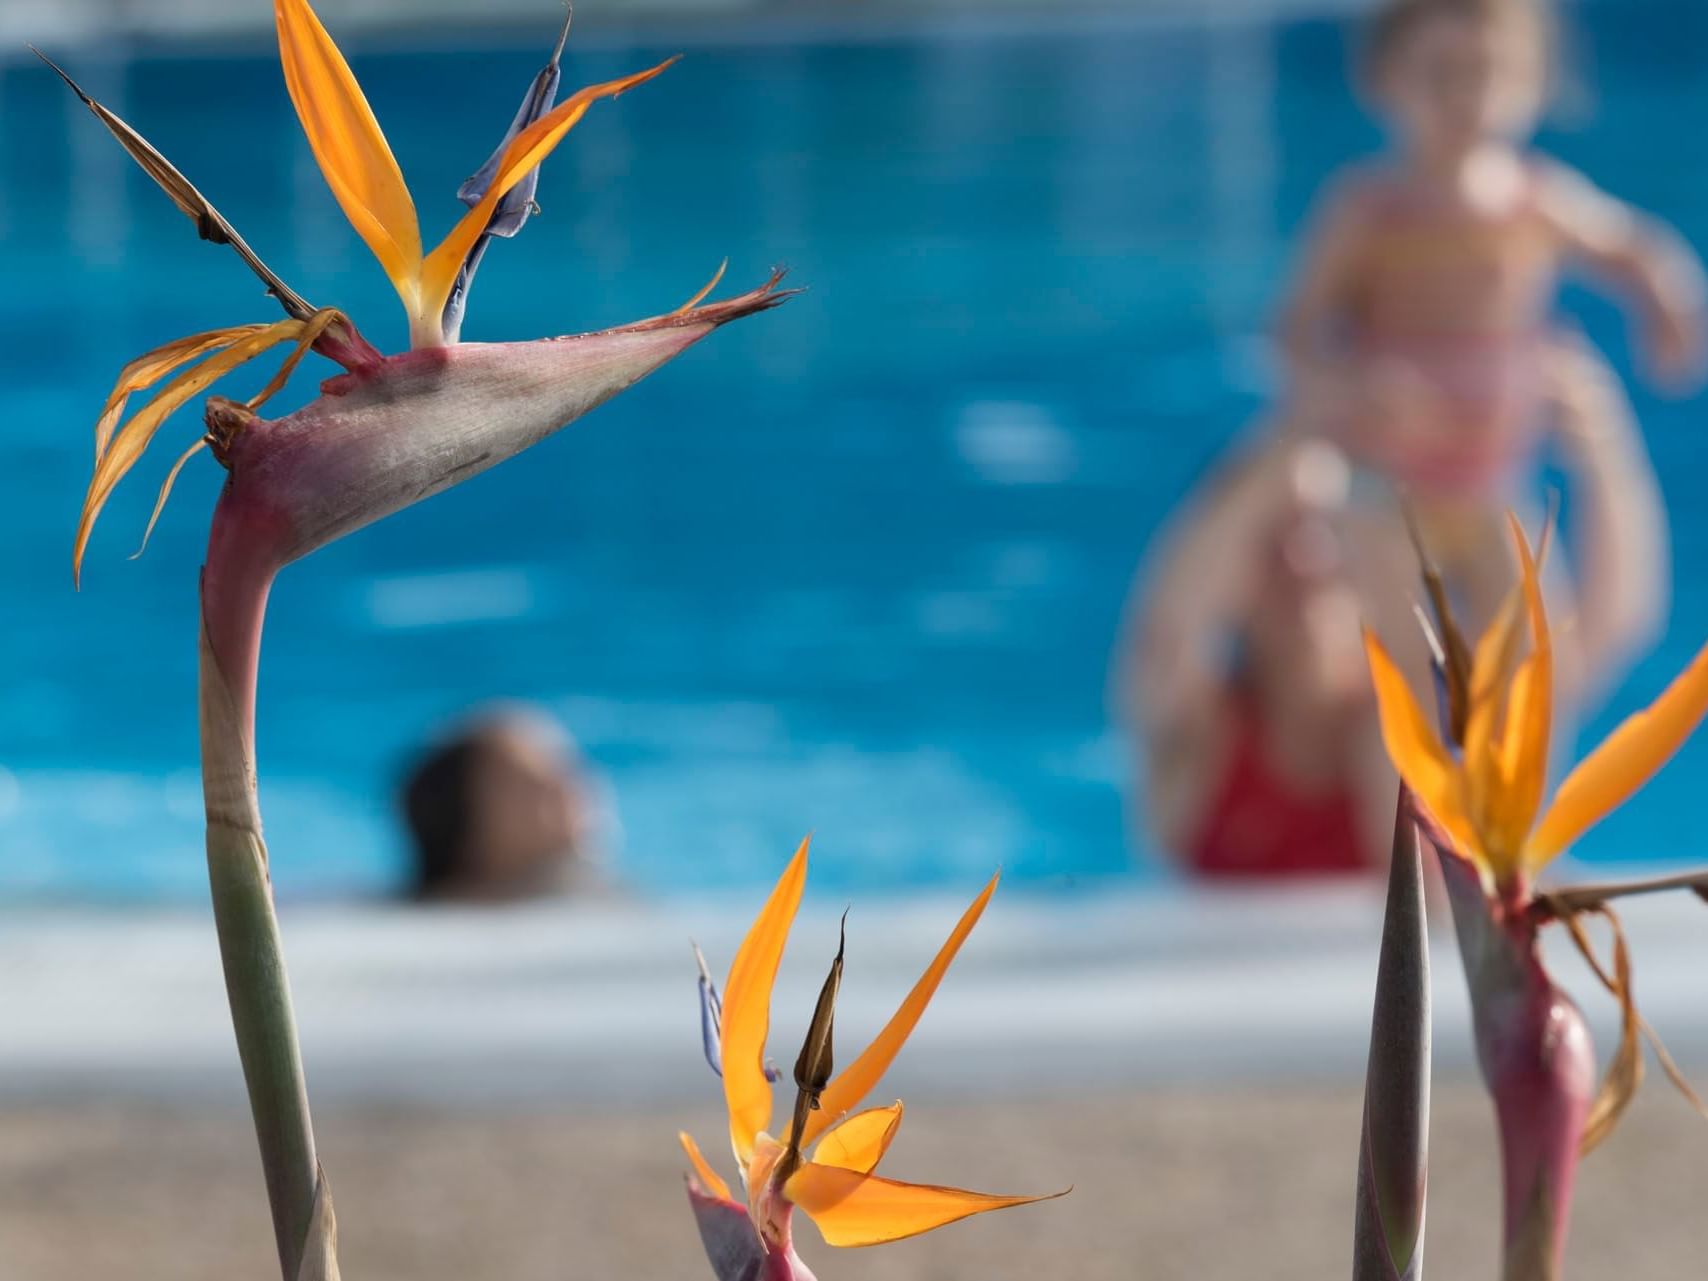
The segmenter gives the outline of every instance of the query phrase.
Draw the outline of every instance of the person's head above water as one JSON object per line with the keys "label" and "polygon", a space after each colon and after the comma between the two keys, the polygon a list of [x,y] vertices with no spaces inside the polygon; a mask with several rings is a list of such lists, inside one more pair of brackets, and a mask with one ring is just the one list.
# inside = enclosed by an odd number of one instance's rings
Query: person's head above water
{"label": "person's head above water", "polygon": [[1350,497],[1351,469],[1342,452],[1324,440],[1310,439],[1293,444],[1282,457],[1281,491],[1262,552],[1255,592],[1242,639],[1246,664],[1245,678],[1260,687],[1286,687],[1288,691],[1339,705],[1361,702],[1366,686],[1359,628],[1360,606],[1348,574],[1342,518]]}
{"label": "person's head above water", "polygon": [[572,743],[555,721],[524,707],[509,707],[483,713],[471,719],[419,759],[406,778],[401,801],[414,852],[413,891],[418,898],[499,901],[529,897],[562,887],[572,864],[585,858],[588,803]]}
{"label": "person's head above water", "polygon": [[1488,140],[1520,140],[1533,130],[1547,99],[1555,35],[1555,22],[1544,0],[1388,0],[1372,20],[1362,52],[1361,78],[1377,106],[1409,146],[1430,155],[1459,155]]}

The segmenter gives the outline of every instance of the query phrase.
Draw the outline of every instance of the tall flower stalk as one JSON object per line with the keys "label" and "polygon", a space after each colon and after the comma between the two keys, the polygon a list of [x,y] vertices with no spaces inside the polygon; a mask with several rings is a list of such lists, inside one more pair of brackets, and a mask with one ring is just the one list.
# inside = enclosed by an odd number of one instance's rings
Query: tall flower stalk
{"label": "tall flower stalk", "polygon": [[[1562,1275],[1572,1193],[1580,1157],[1610,1134],[1642,1078],[1641,1034],[1649,1030],[1636,1008],[1629,951],[1609,901],[1624,892],[1689,886],[1699,891],[1708,878],[1690,877],[1551,893],[1537,890],[1535,876],[1590,827],[1636,792],[1691,734],[1708,708],[1708,647],[1650,707],[1630,717],[1570,773],[1544,808],[1552,723],[1553,650],[1537,569],[1537,558],[1515,521],[1511,524],[1521,581],[1473,649],[1465,643],[1446,604],[1446,592],[1426,562],[1425,581],[1436,610],[1436,669],[1445,700],[1444,733],[1438,735],[1384,647],[1373,634],[1366,637],[1384,742],[1440,858],[1471,998],[1479,1065],[1495,1104],[1503,1168],[1504,1272],[1505,1281],[1555,1281]],[[1598,1089],[1592,1037],[1577,1003],[1555,983],[1542,960],[1540,931],[1551,922],[1562,922],[1621,1007],[1621,1039]],[[1599,962],[1578,918],[1589,911],[1605,915],[1615,931],[1612,967]],[[1657,1054],[1682,1092],[1702,1111],[1702,1106],[1656,1041]]]}
{"label": "tall flower stalk", "polygon": [[[468,285],[493,236],[513,235],[527,215],[539,164],[595,101],[615,96],[660,74],[666,64],[577,92],[556,105],[557,52],[536,79],[496,153],[458,193],[469,209],[432,253],[422,252],[414,204],[377,122],[344,59],[305,0],[275,0],[284,79],[316,158],[338,202],[395,284],[410,317],[411,351],[382,356],[341,311],[313,306],[277,277],[203,195],[141,135],[66,78],[73,90],[209,240],[231,245],[287,312],[284,321],[228,327],[175,340],[127,364],[96,425],[96,469],[82,511],[73,559],[79,571],[98,512],[172,412],[239,365],[278,345],[291,348],[283,366],[260,394],[243,403],[213,395],[206,404],[206,433],[177,460],[162,486],[156,517],[180,468],[204,445],[230,474],[215,506],[201,583],[199,706],[211,895],[237,1044],[252,1108],[284,1281],[331,1281],[338,1276],[335,1219],[328,1185],[319,1165],[276,915],[257,791],[255,700],[266,599],[278,570],[319,547],[519,453],[642,378],[721,325],[782,302],[777,275],[748,294],[701,306],[706,289],[672,312],[602,332],[524,342],[457,345]],[[342,366],[313,402],[287,417],[267,421],[257,412],[311,350]],[[122,423],[129,397],[168,378],[147,406]]]}

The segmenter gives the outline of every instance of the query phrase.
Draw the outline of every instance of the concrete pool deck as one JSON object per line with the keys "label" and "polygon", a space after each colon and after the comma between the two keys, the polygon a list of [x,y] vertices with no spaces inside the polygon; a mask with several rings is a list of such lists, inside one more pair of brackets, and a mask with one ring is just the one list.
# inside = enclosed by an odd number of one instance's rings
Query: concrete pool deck
{"label": "concrete pool deck", "polygon": [[[1346,1085],[1362,1078],[1381,902],[1370,887],[1343,887],[1211,893],[1174,887],[1037,898],[999,891],[885,1087],[902,1093],[992,1097],[1036,1091],[1269,1084]],[[474,1104],[492,1100],[605,1104],[702,1096],[710,1083],[700,1052],[691,937],[721,976],[760,895],[676,903],[564,903],[491,910],[285,905],[282,920],[311,1088],[316,1098]],[[204,913],[13,909],[0,914],[0,1102],[106,1096],[166,1101],[229,1093],[238,1076],[210,920]],[[1708,1067],[1708,907],[1684,894],[1625,902],[1640,1007],[1689,1071]],[[874,1034],[935,952],[967,900],[936,896],[854,901],[838,1032],[850,1048]],[[772,1055],[791,1057],[833,949],[840,902],[809,901],[796,925],[775,998]],[[1465,989],[1450,931],[1435,932],[1435,1051],[1441,1071],[1468,1077],[1472,1065]],[[1584,1005],[1603,1049],[1613,1042],[1615,1010],[1561,934],[1550,947],[1557,975]]]}

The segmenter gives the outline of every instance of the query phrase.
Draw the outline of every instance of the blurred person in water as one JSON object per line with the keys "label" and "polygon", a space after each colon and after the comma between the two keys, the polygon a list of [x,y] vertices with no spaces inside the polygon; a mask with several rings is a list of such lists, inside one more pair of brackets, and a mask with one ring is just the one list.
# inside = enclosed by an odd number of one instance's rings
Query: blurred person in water
{"label": "blurred person in water", "polygon": [[[1640,320],[1639,342],[1658,381],[1680,388],[1700,380],[1705,289],[1698,259],[1671,230],[1599,190],[1583,175],[1529,147],[1547,98],[1556,33],[1545,0],[1385,0],[1372,19],[1362,58],[1362,86],[1390,136],[1388,152],[1339,175],[1322,201],[1282,323],[1282,343],[1293,376],[1290,428],[1334,439],[1353,462],[1353,499],[1347,519],[1350,572],[1378,632],[1412,642],[1397,658],[1417,685],[1427,670],[1423,637],[1409,617],[1415,556],[1396,498],[1403,495],[1434,558],[1459,597],[1455,607],[1474,633],[1492,616],[1513,576],[1504,512],[1526,509],[1550,427],[1631,438],[1622,448],[1640,491],[1655,493],[1642,444],[1623,420],[1589,429],[1565,398],[1579,393],[1592,355],[1561,333],[1553,314],[1561,272],[1580,266],[1613,286]],[[1659,597],[1619,612],[1623,634],[1601,633],[1594,652],[1566,647],[1560,672],[1568,696],[1611,677],[1652,637],[1661,614]],[[1639,564],[1666,560],[1664,523],[1657,514],[1646,526],[1653,543],[1630,551],[1642,582],[1665,581]],[[1571,597],[1565,557],[1554,555],[1546,586],[1554,605]],[[1590,392],[1586,405],[1606,404],[1609,396]],[[1580,536],[1573,551],[1598,555]],[[1567,454],[1579,445],[1555,434]]]}
{"label": "blurred person in water", "polygon": [[1379,816],[1363,812],[1373,784],[1389,787],[1375,728],[1360,636],[1358,600],[1347,579],[1337,519],[1348,500],[1349,470],[1343,455],[1325,442],[1292,443],[1273,438],[1222,466],[1162,540],[1144,577],[1117,670],[1122,715],[1141,743],[1145,773],[1139,803],[1152,834],[1190,872],[1207,876],[1281,876],[1358,872],[1381,859],[1392,818],[1391,790]]}
{"label": "blurred person in water", "polygon": [[596,847],[598,806],[594,786],[571,739],[554,720],[533,709],[518,706],[493,709],[475,715],[426,752],[407,774],[400,800],[414,855],[411,894],[421,900],[499,902],[590,890],[601,885]]}
{"label": "blurred person in water", "polygon": [[[1190,873],[1208,877],[1328,875],[1356,872],[1385,862],[1391,838],[1396,780],[1382,750],[1359,628],[1365,608],[1350,572],[1358,554],[1353,468],[1333,444],[1271,430],[1218,468],[1159,539],[1137,584],[1116,666],[1117,713],[1135,741],[1142,767],[1132,801],[1150,836]],[[1560,344],[1550,355],[1547,376],[1561,410],[1557,427],[1583,550],[1557,631],[1591,665],[1646,627],[1665,594],[1666,566],[1651,555],[1663,542],[1658,494],[1623,387],[1598,353],[1585,345]],[[1416,555],[1390,590],[1414,598]]]}

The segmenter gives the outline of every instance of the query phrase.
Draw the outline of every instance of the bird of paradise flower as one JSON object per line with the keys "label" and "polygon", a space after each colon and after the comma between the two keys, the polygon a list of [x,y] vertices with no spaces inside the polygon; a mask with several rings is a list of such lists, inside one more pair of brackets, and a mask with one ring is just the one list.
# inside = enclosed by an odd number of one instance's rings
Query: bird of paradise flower
{"label": "bird of paradise flower", "polygon": [[776,1138],[770,1133],[773,1074],[764,1066],[772,989],[808,870],[808,843],[804,841],[780,878],[733,959],[721,1004],[708,979],[701,979],[707,1011],[708,1057],[722,1078],[732,1147],[746,1194],[743,1205],[685,1132],[678,1135],[694,1170],[688,1188],[704,1243],[720,1281],[813,1281],[792,1246],[791,1213],[799,1207],[832,1246],[871,1246],[910,1237],[967,1217],[1064,1195],[1003,1196],[888,1180],[873,1173],[900,1128],[903,1103],[855,1111],[896,1058],[997,887],[995,875],[965,912],[932,962],[875,1040],[843,1071],[832,1076],[832,1028],[844,957],[839,947],[795,1067],[796,1100],[792,1116]]}
{"label": "bird of paradise flower", "polygon": [[[1608,1137],[1642,1079],[1641,1034],[1647,1032],[1668,1075],[1699,1111],[1705,1110],[1636,1008],[1628,945],[1609,901],[1623,894],[1685,888],[1704,894],[1708,875],[1691,874],[1549,892],[1536,889],[1536,875],[1600,819],[1630,798],[1690,736],[1708,709],[1708,646],[1703,649],[1651,706],[1631,716],[1570,772],[1544,810],[1553,714],[1553,644],[1537,572],[1539,558],[1514,518],[1511,528],[1520,582],[1474,647],[1466,645],[1446,603],[1446,590],[1425,557],[1425,583],[1437,617],[1431,640],[1444,699],[1444,734],[1438,734],[1378,637],[1365,635],[1384,743],[1441,861],[1472,1001],[1480,1065],[1496,1105],[1502,1151],[1507,1281],[1543,1281],[1560,1275],[1574,1179],[1580,1156]],[[1561,921],[1622,1010],[1621,1041],[1598,1092],[1590,1032],[1577,1006],[1548,975],[1539,948],[1540,928]],[[1587,912],[1603,915],[1614,929],[1613,965],[1600,963],[1578,918]]]}
{"label": "bird of paradise flower", "polygon": [[[379,125],[349,67],[307,0],[274,0],[284,83],[335,200],[388,274],[409,316],[411,350],[382,356],[341,310],[313,306],[275,274],[199,190],[141,135],[54,68],[207,239],[230,246],[265,284],[287,318],[206,331],[170,342],[127,364],[96,422],[96,465],[83,506],[72,559],[78,573],[98,513],[171,413],[238,366],[278,345],[293,348],[276,375],[248,402],[210,397],[204,434],[169,470],[153,513],[157,517],[179,470],[204,445],[230,474],[214,510],[202,580],[200,707],[208,860],[215,918],[238,1046],[252,1105],[284,1281],[329,1281],[338,1275],[331,1198],[318,1161],[262,839],[254,751],[255,695],[263,619],[272,581],[281,568],[322,545],[461,481],[531,446],[661,366],[722,324],[779,304],[778,273],[757,289],[721,302],[699,305],[713,284],[667,314],[596,333],[526,342],[457,344],[469,284],[493,237],[512,236],[529,215],[538,166],[595,101],[616,96],[659,75],[670,63],[580,90],[556,105],[558,51],[538,76],[496,152],[458,192],[468,209],[437,248],[424,254],[412,199]],[[273,422],[256,414],[311,349],[344,368],[307,407]],[[122,423],[129,396],[172,377],[143,409]]]}

